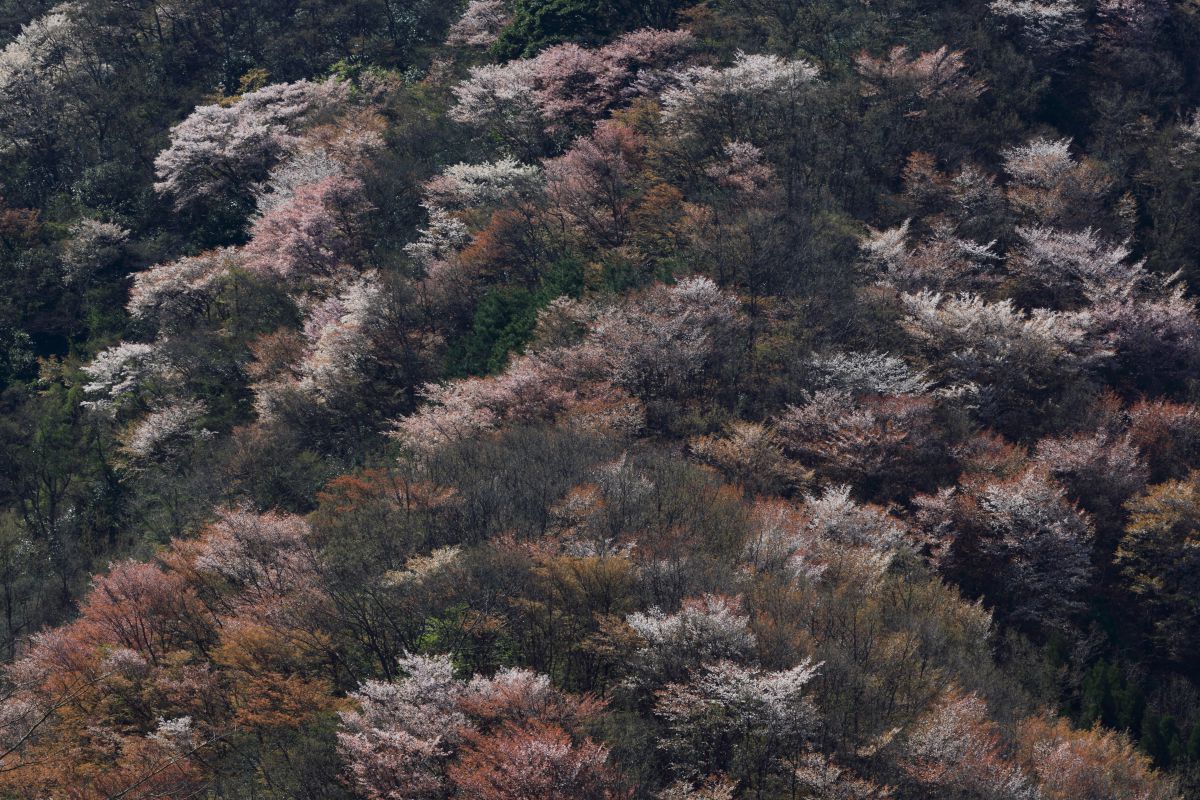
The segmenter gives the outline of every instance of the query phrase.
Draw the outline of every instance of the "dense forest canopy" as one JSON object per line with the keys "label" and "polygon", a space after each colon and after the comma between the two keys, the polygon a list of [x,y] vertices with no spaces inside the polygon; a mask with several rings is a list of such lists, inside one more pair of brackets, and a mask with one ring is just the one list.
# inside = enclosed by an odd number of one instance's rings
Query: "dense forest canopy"
{"label": "dense forest canopy", "polygon": [[468,0],[0,0],[0,798],[352,800],[869,800],[1170,800],[1200,797],[1200,115],[1200,5],[1194,0]]}

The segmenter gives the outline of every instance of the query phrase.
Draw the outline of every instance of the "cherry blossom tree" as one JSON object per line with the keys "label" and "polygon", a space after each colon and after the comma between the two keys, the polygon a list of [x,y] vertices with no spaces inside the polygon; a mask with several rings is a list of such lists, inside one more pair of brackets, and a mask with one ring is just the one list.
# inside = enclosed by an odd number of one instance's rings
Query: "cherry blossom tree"
{"label": "cherry blossom tree", "polygon": [[737,785],[726,777],[722,776],[710,776],[702,782],[683,780],[677,781],[656,795],[657,800],[732,800],[736,797]]}
{"label": "cherry blossom tree", "polygon": [[1101,0],[1097,7],[1097,15],[1100,21],[1099,33],[1105,43],[1115,47],[1148,47],[1152,45],[1155,35],[1170,15],[1170,8],[1166,0]]}
{"label": "cherry blossom tree", "polygon": [[75,285],[86,285],[95,273],[113,265],[121,256],[129,236],[130,232],[116,224],[87,219],[72,225],[69,239],[65,242],[62,252],[63,279],[65,283]]}
{"label": "cherry blossom tree", "polygon": [[971,384],[979,388],[980,414],[1003,429],[1028,423],[1028,414],[1071,386],[1072,381],[1086,375],[1111,354],[1088,331],[1093,318],[1082,312],[1057,312],[1041,309],[1026,313],[1018,310],[1010,299],[992,303],[972,294],[944,297],[937,293],[903,294],[902,299],[908,313],[901,325],[930,358],[932,376],[948,385]]}
{"label": "cherry blossom tree", "polygon": [[661,745],[670,759],[673,771],[683,779],[693,780],[723,771],[749,785],[760,785],[767,775],[798,759],[817,722],[817,713],[804,691],[820,668],[807,660],[790,669],[772,672],[723,661],[708,665],[685,683],[673,683],[661,690],[654,710],[668,728]]}
{"label": "cherry blossom tree", "polygon": [[688,397],[697,393],[696,379],[719,368],[720,355],[735,347],[736,335],[745,323],[737,298],[719,289],[710,279],[696,277],[668,286],[659,285],[618,305],[589,312],[582,341],[567,346],[551,347],[515,358],[504,372],[496,377],[467,379],[425,387],[427,406],[396,424],[398,436],[410,447],[428,452],[455,441],[488,433],[506,422],[554,421],[562,417],[580,427],[627,435],[641,428],[645,420],[639,403],[655,397]]}
{"label": "cherry blossom tree", "polygon": [[476,675],[468,684],[458,706],[474,720],[485,726],[499,721],[518,724],[539,723],[557,726],[567,731],[578,730],[580,726],[596,717],[604,707],[604,703],[590,697],[579,697],[568,694],[554,687],[548,676],[535,673],[528,669],[504,669],[489,678]]}
{"label": "cherry blossom tree", "polygon": [[664,90],[661,97],[664,118],[669,125],[720,139],[765,144],[760,138],[775,123],[786,124],[796,113],[810,86],[817,78],[820,70],[805,60],[786,60],[777,56],[739,53],[732,65],[722,68],[704,66],[688,68],[673,74],[673,85]]}
{"label": "cherry blossom tree", "polygon": [[1097,727],[1089,731],[1073,730],[1067,721],[1040,716],[1023,721],[1018,732],[1018,759],[1028,773],[1037,779],[1041,796],[1049,800],[1084,797],[1107,800],[1135,797],[1147,800],[1177,800],[1180,796],[1174,781],[1154,770],[1148,757],[1137,750],[1125,734]]}
{"label": "cherry blossom tree", "polygon": [[293,281],[333,275],[355,259],[359,245],[357,233],[362,217],[372,209],[365,197],[363,184],[357,179],[335,174],[314,184],[297,187],[291,200],[258,218],[251,229],[251,242],[245,247],[246,267],[254,272]]}
{"label": "cherry blossom tree", "polygon": [[281,597],[293,592],[309,590],[313,583],[316,567],[316,556],[308,546],[309,526],[302,518],[278,513],[255,514],[242,509],[220,509],[216,520],[206,528],[200,541],[189,552],[191,568],[203,575],[218,579],[237,590],[236,604],[251,604],[268,597]]}
{"label": "cherry blossom tree", "polygon": [[893,497],[897,491],[912,491],[914,472],[933,480],[947,469],[949,452],[945,434],[938,423],[936,400],[928,395],[866,396],[856,397],[844,390],[823,390],[809,396],[804,404],[787,407],[777,420],[776,426],[783,442],[785,454],[816,470],[818,474],[858,487],[870,496]]}
{"label": "cherry blossom tree", "polygon": [[360,710],[341,713],[343,730],[338,733],[338,747],[354,787],[371,800],[400,800],[441,797],[446,792],[442,766],[460,740],[459,730],[467,720],[455,707],[464,685],[454,679],[450,659],[442,657],[405,656],[399,666],[407,677],[392,683],[369,681],[352,695]]}
{"label": "cherry blossom tree", "polygon": [[[517,59],[500,65],[490,64],[471,68],[468,78],[454,87],[456,102],[449,112],[450,119],[489,131],[514,146],[523,142],[536,141],[542,129],[542,118],[537,104],[530,101],[536,89],[538,65],[530,59]],[[536,152],[538,147],[525,145],[530,152]]]}
{"label": "cherry blossom tree", "polygon": [[759,493],[779,492],[806,481],[808,477],[805,470],[784,455],[781,439],[772,428],[756,423],[738,421],[728,425],[722,435],[712,435],[693,438],[689,443],[689,448],[694,455],[720,469],[733,480],[750,490]]}
{"label": "cherry blossom tree", "polygon": [[503,0],[470,0],[462,15],[451,27],[445,43],[451,46],[484,48],[496,43],[500,32],[508,23],[511,17],[508,7],[508,3]]}
{"label": "cherry blossom tree", "polygon": [[1008,259],[1008,266],[1017,282],[1018,294],[1027,305],[1065,309],[1078,308],[1090,303],[1124,299],[1133,296],[1149,284],[1152,277],[1144,269],[1144,262],[1129,262],[1129,249],[1124,246],[1108,246],[1092,228],[1074,232],[1035,227],[1016,229],[1021,242]]}
{"label": "cherry blossom tree", "polygon": [[1114,383],[1130,385],[1140,391],[1153,393],[1177,391],[1194,374],[1200,359],[1200,321],[1194,300],[1186,294],[1183,285],[1168,285],[1151,296],[1102,300],[1090,309],[1092,335],[1113,350],[1111,366]]}
{"label": "cherry blossom tree", "polygon": [[877,275],[880,284],[902,292],[959,290],[985,290],[996,283],[995,270],[1000,257],[993,249],[995,241],[983,244],[958,237],[950,226],[938,225],[928,239],[915,245],[909,245],[911,220],[898,227],[881,231],[874,231],[863,241],[862,248],[867,268]]}
{"label": "cherry blossom tree", "polygon": [[1065,490],[1042,467],[1031,465],[1010,476],[968,480],[958,488],[918,498],[916,519],[937,553],[942,552],[941,568],[983,595],[1013,622],[1045,628],[1063,627],[1082,606],[1082,593],[1091,582],[1094,527],[1089,517],[1068,500]]}
{"label": "cherry blossom tree", "polygon": [[385,294],[374,272],[367,272],[340,288],[338,292],[311,304],[303,329],[305,344],[300,360],[287,368],[282,375],[275,375],[254,385],[256,409],[261,419],[275,419],[291,410],[296,402],[311,410],[317,408],[333,411],[352,409],[360,396],[366,369],[388,324],[388,309]]}
{"label": "cherry blossom tree", "polygon": [[773,168],[766,162],[763,150],[747,142],[732,141],[725,144],[723,150],[723,158],[714,161],[705,170],[705,174],[723,188],[734,191],[739,196],[739,200],[750,199],[760,202],[767,202],[774,198],[778,184],[777,177]]}
{"label": "cherry blossom tree", "polygon": [[522,800],[535,797],[550,800],[616,800],[630,796],[622,788],[618,775],[607,765],[608,748],[587,738],[577,743],[560,727],[539,722],[520,726],[509,723],[490,734],[474,737],[461,755],[449,768],[449,776],[458,796],[470,800]]}
{"label": "cherry blossom tree", "polygon": [[523,164],[511,158],[504,158],[494,162],[478,164],[460,163],[447,168],[438,176],[425,184],[426,197],[429,202],[441,208],[473,207],[504,204],[510,201],[526,198],[540,188],[542,183],[542,170],[539,166]]}
{"label": "cherry blossom tree", "polygon": [[880,507],[853,501],[849,486],[828,487],[820,496],[807,496],[803,505],[799,507],[780,501],[760,500],[753,509],[751,532],[744,551],[744,559],[755,571],[782,576],[789,583],[845,588],[856,581],[877,587],[896,550],[912,537],[906,525]]}
{"label": "cherry blossom tree", "polygon": [[613,309],[599,316],[585,343],[583,351],[598,350],[604,360],[609,379],[640,397],[687,392],[691,381],[732,345],[745,323],[737,298],[719,289],[710,279],[694,276],[671,286],[656,286],[625,309]]}
{"label": "cherry blossom tree", "polygon": [[85,401],[89,407],[112,414],[171,388],[177,381],[178,375],[160,344],[122,342],[101,352],[82,370],[90,380],[82,389],[91,399]]}
{"label": "cherry blossom tree", "polygon": [[1148,467],[1129,434],[1102,428],[1090,433],[1083,433],[1068,437],[1045,439],[1038,443],[1033,459],[1064,485],[1072,499],[1092,514],[1097,522],[1120,518],[1120,509],[1128,499],[1145,488],[1149,475]]}
{"label": "cherry blossom tree", "polygon": [[135,459],[143,461],[164,459],[171,460],[181,455],[182,449],[192,442],[212,436],[211,432],[199,427],[199,422],[207,412],[206,406],[199,400],[179,400],[151,411],[136,421],[123,438],[122,449]]}
{"label": "cherry blossom tree", "polygon": [[336,160],[325,147],[317,145],[302,148],[285,159],[271,169],[266,181],[255,189],[255,205],[258,216],[264,216],[292,202],[301,187],[316,185],[326,179],[344,175],[345,167]]}
{"label": "cherry blossom tree", "polygon": [[809,377],[817,391],[843,391],[855,396],[873,395],[884,396],[924,395],[932,386],[926,375],[895,355],[881,352],[828,352],[813,355],[808,362]]}
{"label": "cherry blossom tree", "polygon": [[631,614],[626,621],[643,642],[633,656],[630,665],[630,680],[635,686],[651,690],[671,682],[685,680],[702,665],[724,661],[745,661],[752,653],[756,642],[739,599],[713,595],[708,595],[685,601],[681,609],[672,615],[657,609]]}
{"label": "cherry blossom tree", "polygon": [[546,167],[547,178],[546,197],[594,241],[611,244],[616,243],[628,225],[629,208],[632,202],[631,185],[641,147],[640,137],[627,127],[611,121],[598,123],[592,137],[578,139],[566,154],[549,162]]}
{"label": "cherry blossom tree", "polygon": [[[963,51],[952,51],[946,46],[911,57],[907,47],[898,46],[891,49],[885,57],[876,58],[862,52],[855,60],[856,67],[866,83],[865,94],[870,97],[882,95],[894,97],[911,97],[923,105],[933,101],[968,103],[978,98],[985,88],[982,82],[969,77]],[[909,117],[922,114],[924,109],[916,108],[907,111]]]}
{"label": "cherry blossom tree", "polygon": [[298,131],[312,115],[341,101],[345,90],[332,80],[319,84],[301,81],[295,83],[271,85],[247,94],[228,106],[217,104],[198,107],[187,119],[172,128],[170,145],[154,160],[158,181],[155,186],[158,192],[173,199],[177,208],[186,209],[198,203],[231,200],[251,201],[257,184],[267,179],[270,170],[296,146]]}
{"label": "cherry blossom tree", "polygon": [[[80,125],[113,72],[113,67],[83,48],[77,4],[67,2],[54,5],[48,12],[25,23],[17,35],[0,50],[0,120],[5,150],[46,143],[55,135]],[[95,132],[78,131],[81,137]]]}
{"label": "cherry blossom tree", "polygon": [[193,590],[187,585],[183,576],[175,572],[167,571],[152,563],[141,563],[130,560],[111,565],[107,574],[95,576],[81,612],[82,629],[94,645],[107,644],[128,648],[156,665],[186,640],[189,634],[204,635],[205,627],[199,617],[199,607]]}
{"label": "cherry blossom tree", "polygon": [[1013,481],[988,484],[978,495],[984,523],[992,536],[983,545],[984,550],[1003,559],[1006,591],[1012,593],[1010,607],[1015,618],[1054,622],[1079,607],[1078,596],[1091,577],[1090,546],[1093,531],[1091,522],[1068,503],[1062,489],[1039,470],[1028,470]]}
{"label": "cherry blossom tree", "polygon": [[241,253],[232,249],[222,249],[157,265],[134,275],[127,310],[134,319],[154,322],[161,331],[175,332],[195,324],[198,319],[203,317],[216,299],[226,278],[242,261]]}
{"label": "cherry blossom tree", "polygon": [[1048,59],[1072,51],[1086,43],[1088,36],[1085,26],[1084,10],[1072,0],[994,0],[989,5],[991,12],[1014,27],[1024,44],[1032,53]]}
{"label": "cherry blossom tree", "polygon": [[1039,796],[1036,786],[1020,767],[1006,759],[998,728],[989,718],[985,702],[976,695],[950,689],[932,710],[907,732],[904,743],[904,764],[910,775],[920,784],[955,797],[985,797],[997,800],[1036,800]]}
{"label": "cherry blossom tree", "polygon": [[1100,203],[1109,190],[1111,182],[1096,165],[1087,160],[1077,160],[1071,153],[1072,140],[1068,138],[1057,140],[1039,137],[1024,144],[1008,148],[1002,152],[1005,170],[1012,179],[1005,193],[1013,209],[1031,222],[1041,225],[1047,224],[1075,228],[1082,228],[1104,218],[1105,210]]}
{"label": "cherry blossom tree", "polygon": [[550,46],[533,58],[512,60],[502,65],[486,65],[472,68],[469,77],[453,89],[457,102],[449,114],[453,120],[492,131],[511,147],[537,152],[539,134],[546,132],[557,135],[578,133],[615,107],[637,95],[656,89],[650,75],[679,61],[693,42],[690,32],[641,30],[623,35],[609,45],[591,50],[572,43]]}

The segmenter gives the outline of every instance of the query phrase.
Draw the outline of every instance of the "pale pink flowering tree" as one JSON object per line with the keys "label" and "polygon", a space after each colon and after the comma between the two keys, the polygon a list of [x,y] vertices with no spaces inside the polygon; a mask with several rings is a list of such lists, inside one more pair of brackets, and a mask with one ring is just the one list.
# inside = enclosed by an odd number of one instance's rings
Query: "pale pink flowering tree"
{"label": "pale pink flowering tree", "polygon": [[918,498],[915,522],[922,528],[943,570],[969,579],[1014,622],[1050,629],[1068,624],[1070,617],[1082,607],[1081,598],[1092,577],[1093,526],[1090,518],[1069,500],[1063,487],[1041,466],[1033,464],[1010,476],[968,479],[958,488]]}
{"label": "pale pink flowering tree", "polygon": [[739,52],[733,64],[725,68],[693,67],[674,73],[673,84],[662,92],[661,99],[664,119],[671,125],[694,134],[766,144],[755,140],[774,124],[786,124],[791,121],[820,71],[805,60],[788,60],[772,55],[750,55]]}
{"label": "pale pink flowering tree", "polygon": [[542,187],[542,170],[539,166],[523,164],[510,157],[493,162],[477,164],[460,163],[447,168],[438,176],[426,183],[424,187],[428,202],[438,207],[447,209],[499,205],[528,198]]}
{"label": "pale pink flowering tree", "polygon": [[1125,502],[1144,488],[1149,478],[1149,468],[1130,436],[1105,427],[1092,432],[1042,440],[1037,446],[1033,459],[1065,487],[1071,499],[1093,514],[1098,527],[1111,526],[1103,532],[1110,536],[1115,534],[1111,527],[1120,528],[1122,516],[1121,509]]}
{"label": "pale pink flowering tree", "polygon": [[1154,769],[1152,760],[1133,743],[1126,732],[1116,731],[1097,726],[1089,730],[1073,730],[1065,719],[1044,715],[1023,720],[1018,729],[1018,757],[1022,766],[1037,779],[1043,800],[1068,800],[1085,797],[1095,800],[1123,800],[1130,797],[1139,800],[1178,800],[1182,797],[1177,779]]}
{"label": "pale pink flowering tree", "polygon": [[1112,363],[1114,380],[1127,383],[1144,392],[1175,391],[1194,375],[1200,360],[1200,318],[1197,314],[1196,304],[1181,284],[1167,286],[1155,296],[1104,299],[1090,308],[1092,335],[1109,346],[1114,352]]}
{"label": "pale pink flowering tree", "polygon": [[654,72],[677,63],[692,45],[692,35],[686,31],[667,31],[644,29],[625,34],[610,44],[593,51],[588,51],[569,44],[549,48],[535,57],[538,75],[537,98],[541,115],[551,129],[577,129],[581,125],[599,118],[625,100],[648,91],[656,82],[649,79]]}
{"label": "pale pink flowering tree", "polygon": [[930,359],[931,375],[948,386],[968,384],[979,388],[979,411],[995,424],[1026,424],[1029,412],[1050,401],[1103,362],[1112,353],[1090,333],[1091,317],[1085,312],[1058,312],[1040,309],[1027,313],[1018,310],[1010,299],[991,303],[976,295],[946,296],[925,292],[901,296],[907,313],[901,325]]}
{"label": "pale pink flowering tree", "polygon": [[510,146],[536,150],[536,135],[544,131],[557,135],[577,132],[631,97],[654,90],[654,73],[679,62],[693,42],[690,32],[643,30],[626,34],[601,49],[586,49],[574,44],[553,45],[532,58],[514,60],[502,65],[486,65],[472,68],[469,78],[454,88],[457,103],[450,111],[451,119],[495,132]]}
{"label": "pale pink flowering tree", "polygon": [[338,103],[344,98],[344,88],[334,81],[315,83],[301,82],[271,85],[245,95],[230,106],[212,105],[198,107],[187,119],[172,128],[170,146],[155,159],[158,192],[173,199],[177,208],[185,209],[201,201],[232,199],[251,200],[256,185],[267,178],[269,170],[295,148],[298,131],[313,114]]}
{"label": "pale pink flowering tree", "polygon": [[504,372],[496,377],[467,379],[426,388],[427,406],[397,423],[397,434],[409,447],[427,452],[461,440],[490,432],[505,422],[554,421],[564,416],[580,426],[627,434],[640,427],[643,418],[635,402],[654,396],[687,397],[699,391],[694,380],[719,366],[720,356],[733,347],[745,321],[737,297],[722,291],[708,278],[690,278],[672,286],[657,286],[621,304],[584,315],[581,339],[565,346],[549,347],[515,358]]}
{"label": "pale pink flowering tree", "polygon": [[564,211],[568,219],[596,241],[614,244],[628,225],[627,216],[632,200],[631,185],[642,144],[639,136],[627,127],[612,121],[598,123],[592,136],[579,138],[565,155],[546,163],[546,196],[554,208]]}
{"label": "pale pink flowering tree", "polygon": [[129,236],[129,231],[115,224],[86,218],[71,226],[69,239],[65,242],[61,255],[64,283],[71,285],[85,285],[97,271],[113,265],[121,256]]}
{"label": "pale pink flowering tree", "polygon": [[134,275],[127,310],[134,319],[152,322],[162,330],[177,330],[193,324],[208,312],[230,273],[241,261],[241,252],[227,248],[157,265]]}
{"label": "pale pink flowering tree", "polygon": [[430,453],[453,443],[478,437],[494,430],[504,421],[550,421],[567,408],[575,393],[563,385],[562,375],[537,356],[525,356],[514,360],[505,372],[495,377],[463,379],[444,384],[427,385],[423,391],[427,405],[419,412],[397,423],[397,436],[414,451]]}
{"label": "pale pink flowering tree", "polygon": [[456,708],[465,684],[454,679],[450,658],[409,655],[401,659],[399,667],[406,677],[396,682],[368,681],[351,695],[359,710],[341,713],[342,729],[338,734],[338,749],[356,789],[372,800],[416,800],[442,797],[445,792],[444,765],[461,739],[461,731],[468,719]]}
{"label": "pale pink flowering tree", "polygon": [[985,702],[979,696],[949,689],[934,708],[905,733],[902,764],[912,778],[922,785],[938,791],[961,792],[994,800],[1037,800],[1039,793],[1031,780],[1021,769],[1006,758],[998,727],[989,718]]}
{"label": "pale pink flowering tree", "polygon": [[851,487],[846,485],[828,487],[820,496],[807,496],[803,509],[807,527],[819,540],[836,548],[849,547],[868,547],[883,551],[892,550],[905,542],[908,535],[905,525],[878,506],[858,503],[851,497]]}
{"label": "pale pink flowering tree", "polygon": [[436,310],[454,307],[470,296],[475,277],[475,272],[461,264],[459,258],[460,252],[472,242],[471,231],[464,221],[435,202],[426,202],[424,206],[428,216],[427,224],[418,234],[418,238],[403,248],[419,271],[420,277],[417,289],[422,301],[428,308]]}
{"label": "pale pink flowering tree", "polygon": [[322,299],[308,298],[309,307],[303,329],[303,346],[296,360],[281,370],[278,365],[264,372],[264,379],[253,385],[256,410],[260,419],[269,420],[297,414],[301,417],[316,411],[351,414],[361,396],[365,369],[380,340],[385,337],[390,317],[386,297],[374,273],[368,272],[337,288],[335,293]]}
{"label": "pale pink flowering tree", "polygon": [[194,593],[188,588],[184,577],[178,573],[162,569],[158,564],[127,560],[109,565],[107,573],[93,577],[91,587],[84,606],[82,632],[91,645],[117,645],[136,652],[155,666],[187,636],[195,601]]}
{"label": "pale pink flowering tree", "polygon": [[1030,468],[1014,480],[990,483],[977,494],[983,523],[990,534],[982,548],[1000,558],[1004,566],[1003,580],[1014,604],[1010,607],[1013,618],[1054,624],[1080,607],[1080,594],[1091,579],[1091,544],[1094,532],[1090,519],[1069,502],[1062,487],[1043,471]]}
{"label": "pale pink flowering tree", "polygon": [[200,427],[199,422],[207,412],[207,407],[201,401],[192,399],[177,399],[161,405],[138,419],[122,437],[121,446],[123,451],[138,461],[159,460],[169,460],[179,456],[184,448],[193,441],[210,437],[212,433]]}
{"label": "pale pink flowering tree", "polygon": [[[951,51],[947,46],[912,57],[907,47],[898,46],[891,49],[886,56],[876,58],[862,52],[854,61],[866,84],[863,92],[870,97],[909,98],[923,105],[933,101],[968,103],[978,98],[986,88],[981,82],[969,77],[963,51]],[[925,111],[919,105],[908,109],[907,116],[921,116]]]}
{"label": "pale pink flowering tree", "polygon": [[260,218],[293,201],[298,188],[317,184],[326,179],[344,174],[346,168],[334,158],[325,147],[317,145],[302,148],[275,166],[264,183],[255,190],[256,211]]}
{"label": "pale pink flowering tree", "polygon": [[1093,228],[1075,232],[1036,227],[1019,227],[1017,231],[1020,241],[1008,261],[1009,269],[1017,281],[1016,291],[1032,305],[1065,309],[1079,308],[1087,303],[1130,298],[1149,285],[1150,277],[1141,261],[1129,261],[1130,251],[1125,245],[1110,246]]}
{"label": "pale pink flowering tree", "polygon": [[568,694],[554,687],[549,677],[526,669],[510,668],[501,670],[489,679],[478,675],[472,678],[463,691],[459,706],[470,718],[484,725],[504,721],[522,724],[540,722],[559,726],[568,730],[575,730],[584,722],[590,720],[603,709],[605,703],[590,697],[579,697]]}
{"label": "pale pink flowering tree", "polygon": [[372,344],[372,333],[383,325],[386,312],[383,291],[374,273],[366,273],[335,296],[316,304],[305,324],[304,333],[310,347],[299,367],[302,379],[317,397],[329,399],[353,384],[364,359],[368,357]]}
{"label": "pale pink flowering tree", "polygon": [[236,589],[234,604],[246,605],[310,588],[315,576],[316,557],[306,543],[310,528],[301,517],[273,512],[259,514],[241,509],[222,509],[191,552],[193,568],[204,575],[217,578]]}
{"label": "pale pink flowering tree", "polygon": [[356,258],[360,244],[356,235],[363,217],[372,209],[365,197],[363,185],[358,179],[335,174],[314,184],[297,187],[290,201],[269,211],[254,222],[251,232],[251,240],[245,248],[246,267],[257,273],[294,281],[333,275]]}
{"label": "pale pink flowering tree", "polygon": [[455,103],[448,114],[452,120],[492,132],[515,149],[520,148],[528,152],[536,152],[538,148],[534,144],[542,130],[542,120],[537,104],[531,101],[537,85],[537,66],[531,59],[518,59],[502,64],[489,64],[472,68],[468,78],[454,87]]}
{"label": "pale pink flowering tree", "polygon": [[1024,144],[1005,149],[1002,154],[1005,172],[1012,178],[1005,192],[1012,209],[1035,224],[1079,228],[1086,227],[1105,217],[1106,209],[1102,208],[1101,201],[1110,189],[1111,182],[1093,162],[1076,159],[1071,152],[1072,140],[1068,138],[1057,140],[1039,137]]}
{"label": "pale pink flowering tree", "polygon": [[870,233],[861,243],[866,268],[876,275],[878,283],[901,292],[985,290],[996,283],[995,273],[1000,257],[994,250],[995,241],[983,244],[959,237],[951,226],[938,224],[928,238],[915,244],[911,243],[911,221],[907,221],[900,226]]}
{"label": "pale pink flowering tree", "polygon": [[725,660],[746,661],[754,655],[755,640],[740,599],[717,595],[706,595],[696,598],[685,600],[680,610],[672,615],[657,609],[634,613],[625,620],[642,642],[630,658],[628,679],[631,685],[650,692],[672,682],[685,680],[703,665]]}
{"label": "pale pink flowering tree", "polygon": [[723,149],[723,159],[714,161],[705,170],[706,175],[714,180],[721,187],[732,190],[741,195],[761,200],[769,200],[778,187],[776,172],[766,160],[761,149],[747,142],[733,141],[726,144]]}
{"label": "pale pink flowering tree", "polygon": [[449,776],[456,789],[456,796],[469,800],[522,800],[529,797],[550,800],[623,800],[630,795],[622,789],[618,775],[607,766],[609,750],[588,738],[576,743],[567,731],[557,725],[533,722],[523,725],[506,723],[492,733],[473,737],[458,759],[449,767]]}
{"label": "pale pink flowering tree", "polygon": [[171,390],[178,382],[180,376],[168,358],[160,342],[155,344],[122,342],[99,353],[91,363],[82,368],[89,381],[82,389],[90,399],[84,402],[87,406],[107,413],[114,414]]}
{"label": "pale pink flowering tree", "polygon": [[773,573],[793,582],[834,586],[846,582],[848,571],[856,582],[866,581],[876,587],[891,562],[895,549],[912,538],[906,525],[879,506],[858,503],[851,498],[849,486],[828,487],[820,496],[808,496],[800,507],[778,500],[761,500],[754,506],[751,531],[743,556],[747,564],[758,572]]}
{"label": "pale pink flowering tree", "polygon": [[990,11],[1015,29],[1024,45],[1035,55],[1048,58],[1073,51],[1088,42],[1084,10],[1073,0],[993,0],[989,5]]}
{"label": "pale pink flowering tree", "polygon": [[856,486],[870,496],[892,497],[895,493],[913,490],[915,473],[931,480],[946,470],[947,443],[936,418],[937,402],[934,397],[924,394],[856,396],[842,388],[814,392],[802,405],[788,405],[775,422],[785,454],[816,471],[819,476]]}
{"label": "pale pink flowering tree", "polygon": [[1178,152],[1186,156],[1190,156],[1200,152],[1200,111],[1195,111],[1188,122],[1181,125],[1179,129],[1179,137],[1180,141],[1177,147]]}
{"label": "pale pink flowering tree", "polygon": [[744,328],[745,320],[736,296],[722,290],[708,278],[692,277],[671,286],[656,286],[625,308],[601,313],[583,346],[600,350],[608,378],[639,397],[688,393],[696,387],[690,382],[735,344],[737,335]]}
{"label": "pale pink flowering tree", "polygon": [[693,455],[723,471],[728,477],[752,493],[777,493],[802,483],[810,476],[805,470],[785,456],[782,439],[772,427],[752,422],[736,421],[727,425],[721,434],[696,437],[689,441],[689,449]]}
{"label": "pale pink flowering tree", "polygon": [[447,35],[446,44],[451,46],[485,48],[495,43],[501,30],[508,24],[510,17],[507,1],[503,0],[470,0],[459,19],[452,25]]}
{"label": "pale pink flowering tree", "polygon": [[655,710],[668,729],[661,743],[670,760],[673,773],[684,779],[693,780],[725,771],[753,786],[766,775],[794,766],[816,726],[818,714],[804,690],[821,666],[805,660],[791,669],[771,672],[723,660],[706,666],[685,682],[670,684],[659,692]]}
{"label": "pale pink flowering tree", "polygon": [[932,384],[923,372],[914,368],[901,358],[890,354],[877,352],[829,352],[813,355],[808,362],[809,379],[817,391],[843,391],[855,396],[870,395],[889,396],[924,395],[932,388]]}
{"label": "pale pink flowering tree", "polygon": [[[48,138],[48,130],[60,135],[67,129],[86,124],[86,115],[108,88],[107,83],[115,70],[82,45],[85,38],[74,3],[58,3],[44,14],[24,24],[18,34],[0,50],[0,130],[4,149],[34,145]],[[72,131],[77,136],[96,135],[93,129]]]}

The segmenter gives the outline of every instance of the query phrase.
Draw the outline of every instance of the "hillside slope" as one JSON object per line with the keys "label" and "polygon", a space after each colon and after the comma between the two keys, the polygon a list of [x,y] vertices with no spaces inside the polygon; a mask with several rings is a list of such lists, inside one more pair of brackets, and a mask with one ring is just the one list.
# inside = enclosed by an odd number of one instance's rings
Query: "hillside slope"
{"label": "hillside slope", "polygon": [[1191,285],[1200,285],[1200,7],[1192,0],[971,0],[468,1],[185,0],[173,3],[78,1],[0,4],[0,515],[0,798],[674,799],[917,798],[1160,800],[1200,796],[1200,317]]}

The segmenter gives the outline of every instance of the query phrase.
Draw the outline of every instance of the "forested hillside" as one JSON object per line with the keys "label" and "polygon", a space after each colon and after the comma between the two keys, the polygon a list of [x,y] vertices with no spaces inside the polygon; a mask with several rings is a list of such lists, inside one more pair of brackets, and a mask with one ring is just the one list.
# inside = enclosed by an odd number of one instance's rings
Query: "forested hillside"
{"label": "forested hillside", "polygon": [[1200,80],[1200,4],[1195,0],[150,0],[0,1],[0,798],[36,800],[883,800],[1179,800],[1200,797]]}

